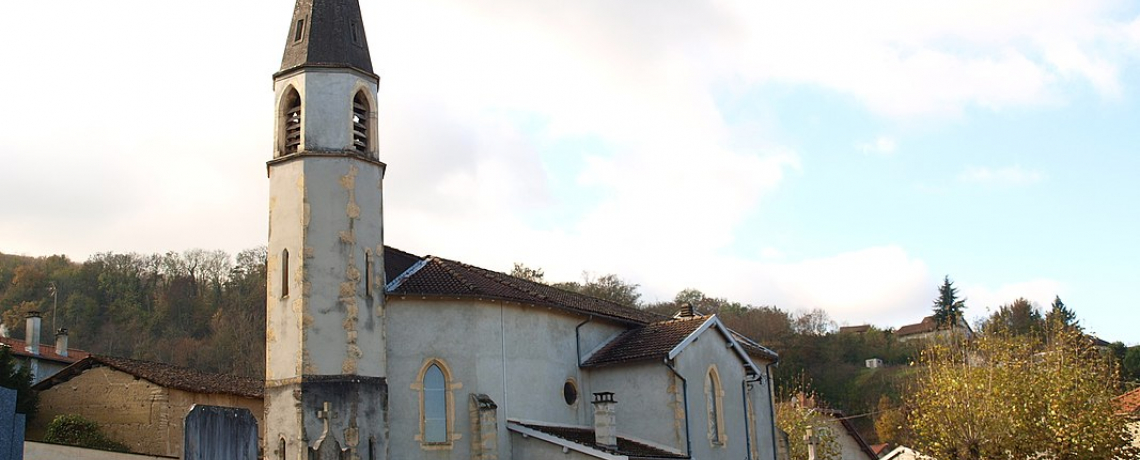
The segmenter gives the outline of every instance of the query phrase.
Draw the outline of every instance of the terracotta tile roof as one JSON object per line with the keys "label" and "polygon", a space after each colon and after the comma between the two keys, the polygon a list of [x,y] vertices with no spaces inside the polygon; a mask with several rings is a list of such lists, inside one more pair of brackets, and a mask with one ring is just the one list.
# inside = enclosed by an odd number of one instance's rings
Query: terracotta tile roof
{"label": "terracotta tile roof", "polygon": [[712,317],[704,316],[694,316],[652,323],[643,327],[627,331],[616,338],[592,355],[583,363],[584,367],[598,366],[617,363],[666,357],[670,351]]}
{"label": "terracotta tile roof", "polygon": [[[422,267],[410,274],[390,291],[389,295],[457,297],[491,299],[557,308],[578,313],[606,317],[628,323],[639,325],[661,320],[662,316],[610,301],[564,290],[440,257],[427,256]],[[407,265],[409,253],[397,254],[401,259],[400,265]],[[394,253],[386,250],[385,257]],[[384,264],[389,265],[387,258]]]}
{"label": "terracotta tile roof", "polygon": [[592,428],[580,427],[569,427],[540,425],[532,423],[517,423],[518,425],[575,443],[613,454],[627,456],[631,459],[686,459],[690,457],[681,454],[673,453],[619,436],[616,449],[603,447],[596,444],[595,432]]}
{"label": "terracotta tile roof", "polygon": [[904,336],[930,332],[937,330],[937,325],[933,317],[934,316],[926,316],[920,323],[902,326],[895,331],[895,335],[900,336]]}
{"label": "terracotta tile roof", "polygon": [[62,370],[58,373],[32,387],[38,391],[43,391],[57,384],[65,382],[91,368],[98,366],[106,366],[165,387],[191,392],[209,394],[228,394],[251,398],[262,398],[265,383],[261,380],[227,374],[207,373],[188,368],[161,363],[97,355],[91,355],[86,358]]}
{"label": "terracotta tile roof", "polygon": [[871,445],[870,447],[873,452],[876,456],[880,456],[886,452],[891,445],[888,443],[883,443],[881,444]]}
{"label": "terracotta tile roof", "polygon": [[50,345],[41,343],[39,347],[40,351],[40,355],[35,355],[26,351],[26,342],[22,340],[8,337],[0,337],[0,345],[10,347],[13,356],[35,358],[66,363],[73,363],[89,356],[89,352],[73,348],[68,348],[68,356],[63,356],[56,353],[54,343]]}
{"label": "terracotta tile roof", "polygon": [[1119,414],[1129,414],[1137,416],[1140,416],[1140,388],[1138,388],[1116,397],[1113,401],[1117,409]]}
{"label": "terracotta tile roof", "polygon": [[858,325],[854,326],[844,326],[839,328],[839,333],[864,333],[869,331],[871,327],[870,325]]}

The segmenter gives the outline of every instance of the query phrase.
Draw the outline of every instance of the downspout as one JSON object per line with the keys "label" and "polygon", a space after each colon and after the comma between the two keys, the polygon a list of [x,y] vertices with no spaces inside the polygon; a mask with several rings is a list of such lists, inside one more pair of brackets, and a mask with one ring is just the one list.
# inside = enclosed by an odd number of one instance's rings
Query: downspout
{"label": "downspout", "polygon": [[762,376],[756,375],[750,380],[746,375],[746,378],[742,380],[742,389],[743,407],[745,411],[744,422],[746,446],[746,459],[751,460],[756,460],[752,457],[751,434],[751,429],[749,421],[752,414],[748,411],[750,407],[748,397],[748,384],[762,381]]}
{"label": "downspout", "polygon": [[684,406],[685,422],[686,450],[686,455],[688,458],[692,458],[692,453],[691,438],[689,418],[689,409],[687,393],[687,381],[674,367],[667,357],[664,361],[665,366],[669,368],[676,377],[680,378],[682,382],[683,402]]}
{"label": "downspout", "polygon": [[772,429],[772,434],[773,460],[775,460],[778,456],[778,438],[776,424],[776,418],[774,410],[774,405],[775,401],[773,392],[774,382],[773,382],[770,368],[777,362],[770,362],[765,365],[765,370],[768,379],[769,401],[770,417]]}
{"label": "downspout", "polygon": [[576,349],[577,363],[578,367],[581,367],[582,363],[581,349],[580,342],[580,328],[586,324],[592,321],[592,315],[589,315],[586,320],[576,326],[575,330],[576,344]]}

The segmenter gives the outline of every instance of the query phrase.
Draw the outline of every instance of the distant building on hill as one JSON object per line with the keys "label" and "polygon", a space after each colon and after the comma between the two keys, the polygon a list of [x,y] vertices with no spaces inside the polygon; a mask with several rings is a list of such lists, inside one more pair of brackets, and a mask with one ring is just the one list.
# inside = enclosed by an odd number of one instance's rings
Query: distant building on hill
{"label": "distant building on hill", "polygon": [[956,327],[952,328],[948,326],[939,326],[933,316],[927,316],[919,323],[902,326],[894,332],[895,337],[901,341],[921,340],[939,338],[947,338],[956,333],[964,334],[967,339],[974,335],[973,331],[967,322],[963,319],[959,317]]}
{"label": "distant building on hill", "polygon": [[839,328],[839,333],[866,333],[871,329],[871,325],[863,324],[865,325],[847,326],[843,326]]}
{"label": "distant building on hill", "polygon": [[0,346],[8,347],[12,355],[22,367],[30,368],[34,384],[39,382],[68,366],[88,356],[88,352],[68,347],[68,329],[57,330],[55,344],[42,344],[40,339],[41,317],[39,312],[29,312],[26,317],[26,327],[25,340],[0,335]]}

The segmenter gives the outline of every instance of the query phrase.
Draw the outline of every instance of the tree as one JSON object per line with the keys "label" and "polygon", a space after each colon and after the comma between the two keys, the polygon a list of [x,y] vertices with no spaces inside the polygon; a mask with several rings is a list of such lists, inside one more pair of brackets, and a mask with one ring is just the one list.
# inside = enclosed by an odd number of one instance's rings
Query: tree
{"label": "tree", "polygon": [[21,366],[11,354],[11,349],[5,346],[0,348],[0,386],[17,391],[16,412],[25,414],[30,421],[38,411],[38,394],[31,389],[33,377],[29,368],[25,366]]}
{"label": "tree", "polygon": [[1075,313],[1064,304],[1058,296],[1055,296],[1055,299],[1051,305],[1049,312],[1046,313],[1045,320],[1051,327],[1058,325],[1064,327],[1071,327],[1080,328]]}
{"label": "tree", "polygon": [[983,325],[982,330],[996,332],[1004,331],[1016,335],[1023,335],[1042,332],[1044,328],[1044,321],[1040,312],[1025,298],[1019,298],[1013,302],[1002,306],[987,319]]}
{"label": "tree", "polygon": [[583,283],[573,282],[557,283],[552,286],[564,289],[630,306],[638,306],[640,297],[638,284],[626,282],[615,274],[608,274],[595,279],[589,272],[583,272]]}
{"label": "tree", "polygon": [[1122,379],[1130,381],[1135,381],[1140,380],[1140,346],[1133,346],[1126,350],[1122,363],[1122,370],[1121,368]]}
{"label": "tree", "polygon": [[1133,458],[1140,454],[1132,445],[1125,419],[1115,413],[1112,400],[1116,393],[1116,373],[1111,361],[1102,356],[1079,331],[1067,328],[1049,332],[1051,337],[1017,336],[1007,333],[986,334],[968,343],[935,344],[923,352],[914,390],[906,399],[911,411],[909,418],[917,449],[938,459],[1046,458],[1059,460]]}
{"label": "tree", "polygon": [[539,283],[544,283],[544,271],[540,268],[531,268],[521,263],[515,262],[510,275],[516,277]]}
{"label": "tree", "polygon": [[828,314],[823,310],[818,307],[808,312],[800,312],[796,314],[792,324],[794,331],[800,334],[807,335],[821,336],[835,329],[835,322],[831,320]]}
{"label": "tree", "polygon": [[933,317],[935,321],[939,326],[948,327],[955,327],[959,321],[963,316],[963,312],[965,308],[965,299],[957,299],[957,290],[947,275],[944,279],[944,283],[939,288],[939,297],[934,301],[933,308],[934,313]]}
{"label": "tree", "polygon": [[881,443],[892,443],[898,445],[912,445],[912,435],[910,431],[905,408],[897,405],[888,396],[882,395],[877,407],[877,414],[874,424],[876,433]]}

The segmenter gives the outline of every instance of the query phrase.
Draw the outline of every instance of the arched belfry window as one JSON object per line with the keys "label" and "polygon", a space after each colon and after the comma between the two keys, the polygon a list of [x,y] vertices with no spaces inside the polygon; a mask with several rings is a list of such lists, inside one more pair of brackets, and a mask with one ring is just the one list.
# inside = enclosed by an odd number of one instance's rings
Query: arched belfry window
{"label": "arched belfry window", "polygon": [[301,99],[299,94],[295,88],[289,88],[286,93],[283,99],[282,110],[282,136],[283,140],[282,147],[282,154],[286,155],[296,153],[299,149],[301,141]]}
{"label": "arched belfry window", "polygon": [[369,150],[369,117],[370,109],[368,100],[363,91],[359,91],[354,98],[353,103],[353,114],[352,118],[353,124],[353,149],[358,152],[363,154],[367,154]]}

